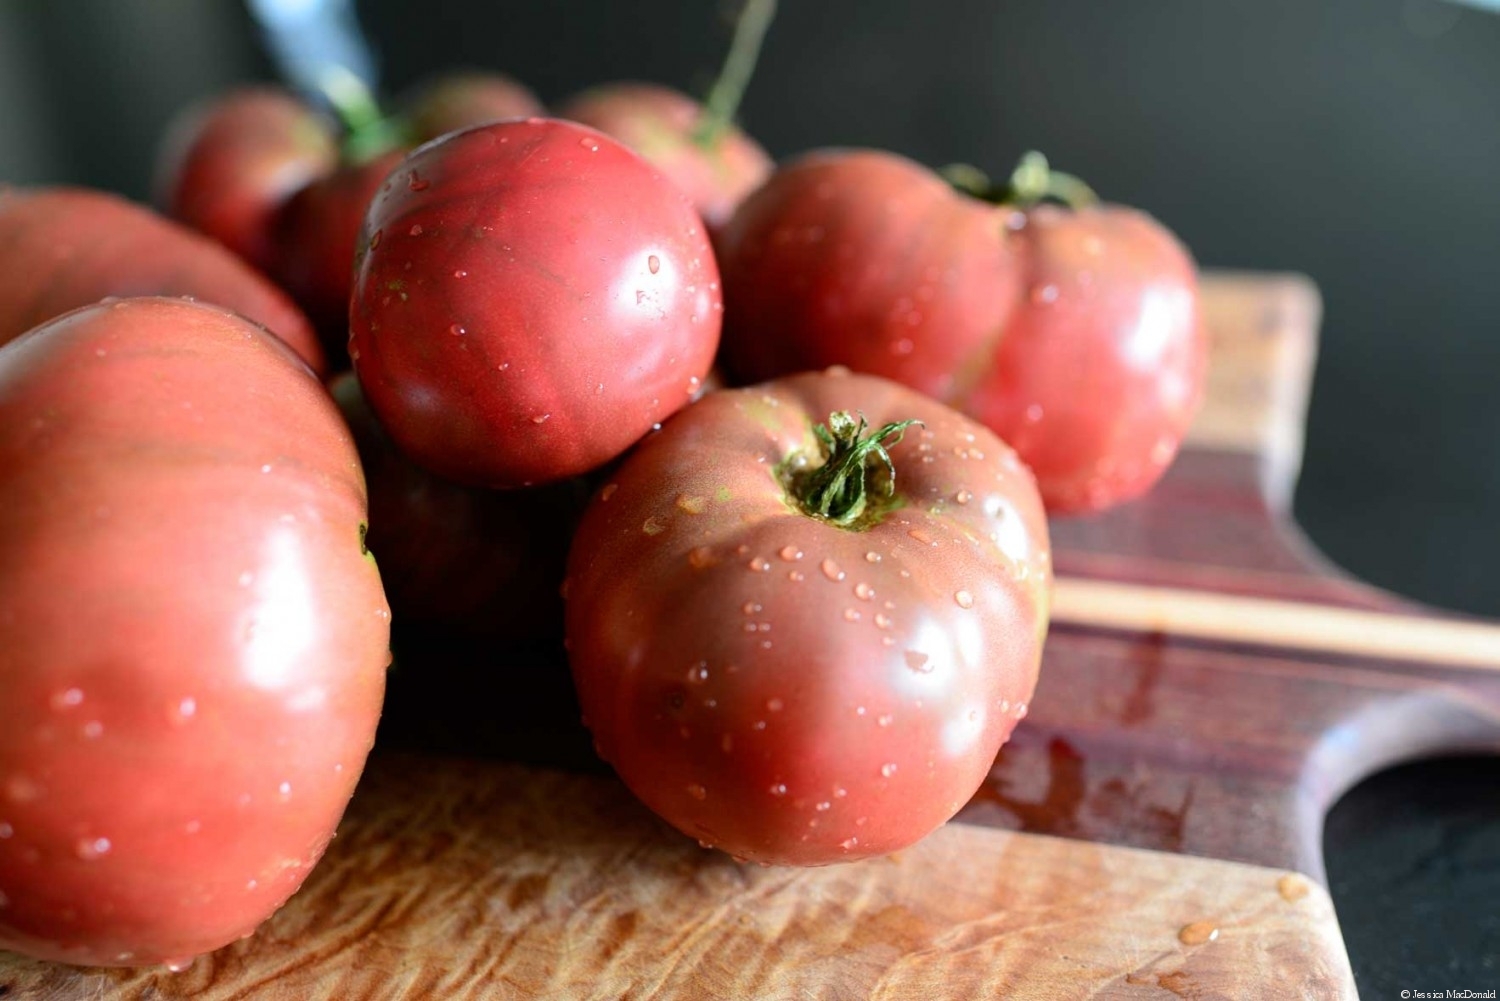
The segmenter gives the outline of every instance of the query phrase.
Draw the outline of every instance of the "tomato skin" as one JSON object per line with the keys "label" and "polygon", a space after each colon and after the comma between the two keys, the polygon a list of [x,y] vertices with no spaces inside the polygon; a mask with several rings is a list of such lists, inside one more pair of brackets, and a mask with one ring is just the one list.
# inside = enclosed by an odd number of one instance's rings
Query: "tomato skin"
{"label": "tomato skin", "polygon": [[979,419],[1009,442],[1033,469],[1049,511],[1063,513],[1107,508],[1149,490],[1174,457],[1201,398],[1207,345],[1199,318],[1196,269],[1190,255],[1167,230],[1143,213],[1110,204],[1071,211],[1047,204],[1023,211],[960,194],[930,170],[889,154],[858,150],[816,152],[782,168],[745,202],[718,238],[726,301],[724,352],[729,367],[742,378],[759,379],[839,363],[910,385]]}
{"label": "tomato skin", "polygon": [[1201,400],[1207,358],[1193,261],[1173,236],[1143,213],[1113,205],[1074,211],[1043,205],[1027,213],[1026,225],[1015,233],[1028,263],[1029,288],[998,346],[990,369],[960,405],[1014,446],[1033,468],[1051,512],[1099,510],[1144,493],[1170,464]]}
{"label": "tomato skin", "polygon": [[593,127],[618,139],[655,166],[689,198],[712,232],[723,226],[743,199],[769,177],[774,163],[762,146],[732,123],[714,139],[706,144],[695,138],[705,113],[703,104],[671,88],[646,83],[622,82],[594,87],[569,99],[558,110],[558,116]]}
{"label": "tomato skin", "polygon": [[64,313],[112,296],[182,295],[223,306],[269,328],[319,372],[324,367],[324,356],[306,317],[274,285],[220,245],[128,201],[102,192],[72,188],[0,189],[0,290],[0,346]]}
{"label": "tomato skin", "polygon": [[348,369],[349,305],[359,236],[366,211],[389,174],[404,159],[404,150],[394,150],[361,164],[345,166],[315,180],[292,196],[283,209],[275,225],[276,261],[272,272],[281,286],[300,304],[314,323],[324,351],[338,369]]}
{"label": "tomato skin", "polygon": [[176,300],[140,299],[83,308],[0,350],[0,836],[0,946],[45,959],[92,965],[142,965],[186,959],[247,935],[297,889],[331,838],[371,747],[384,687],[390,621],[377,570],[360,543],[366,496],[353,444],[332,402],[311,372],[280,342],[226,311]]}
{"label": "tomato skin", "polygon": [[171,126],[158,158],[155,181],[157,201],[166,215],[216,240],[262,271],[272,273],[277,256],[273,236],[276,215],[291,194],[333,171],[338,159],[338,148],[329,125],[318,113],[288,92],[272,87],[248,87],[229,92],[184,113]]}
{"label": "tomato skin", "polygon": [[542,116],[546,112],[538,97],[523,84],[503,74],[473,71],[461,71],[438,76],[417,86],[401,102],[414,137],[420,143],[463,129],[504,119]]}
{"label": "tomato skin", "polygon": [[[1031,476],[1006,446],[985,428],[904,387],[869,376],[806,374],[706,396],[642,442],[611,477],[582,519],[570,558],[566,626],[575,683],[599,752],[647,805],[684,832],[746,860],[808,865],[879,855],[909,845],[951,817],[976,790],[1034,690],[1047,621],[1050,575],[1046,522]],[[839,528],[794,509],[773,469],[815,446],[810,427],[836,410],[860,411],[873,426],[913,417],[926,422],[890,449],[901,505],[864,532]]]}
{"label": "tomato skin", "polygon": [[384,587],[399,629],[415,624],[452,630],[466,636],[499,640],[511,647],[561,640],[562,603],[559,592],[572,531],[589,495],[583,482],[572,480],[527,490],[495,491],[461,486],[442,479],[416,465],[399,452],[369,410],[352,371],[333,379],[330,389],[354,435],[368,485],[370,526],[367,545],[379,561]]}
{"label": "tomato skin", "polygon": [[742,380],[761,380],[792,372],[839,364],[897,380],[946,403],[972,384],[986,366],[1014,307],[1021,284],[1012,244],[1001,238],[1009,212],[957,194],[930,170],[894,154],[872,151],[811,153],[783,166],[743,204],[718,239],[726,302],[724,345],[727,366]]}
{"label": "tomato skin", "polygon": [[613,139],[573,123],[533,118],[498,123],[446,136],[417,150],[397,169],[369,209],[351,311],[351,355],[369,404],[404,453],[445,478],[474,485],[506,487],[561,480],[590,470],[615,457],[689,400],[708,371],[717,347],[721,312],[717,268],[701,222],[685,199],[643,161]]}

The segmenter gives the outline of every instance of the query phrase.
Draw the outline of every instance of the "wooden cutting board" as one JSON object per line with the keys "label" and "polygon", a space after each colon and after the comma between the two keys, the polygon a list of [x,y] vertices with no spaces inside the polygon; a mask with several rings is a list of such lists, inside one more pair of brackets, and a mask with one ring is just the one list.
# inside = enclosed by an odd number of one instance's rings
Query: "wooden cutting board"
{"label": "wooden cutting board", "polygon": [[1152,496],[1102,517],[1055,522],[1056,616],[1033,709],[959,819],[899,856],[810,871],[744,866],[698,847],[654,818],[589,756],[560,664],[502,676],[471,656],[433,646],[395,671],[380,745],[331,850],[300,893],[256,934],[181,972],[79,970],[0,953],[0,998],[288,998],[975,999],[1353,997],[1353,981],[1323,877],[1320,828],[1329,805],[1357,780],[1394,762],[1430,753],[1500,748],[1500,628],[1422,609],[1342,576],[1303,539],[1289,519],[1318,323],[1317,293],[1299,277],[1218,274],[1204,281],[1214,352],[1210,397],[1188,448]]}

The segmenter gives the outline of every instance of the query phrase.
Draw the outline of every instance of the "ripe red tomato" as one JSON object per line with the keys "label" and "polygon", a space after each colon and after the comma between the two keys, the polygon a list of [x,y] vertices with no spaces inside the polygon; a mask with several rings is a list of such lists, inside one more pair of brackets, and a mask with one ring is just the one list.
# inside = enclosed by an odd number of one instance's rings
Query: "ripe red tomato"
{"label": "ripe red tomato", "polygon": [[1201,397],[1206,347],[1200,324],[1195,266],[1177,239],[1146,215],[1119,206],[1060,207],[998,205],[956,190],[929,170],[890,153],[857,151],[814,153],[782,168],[746,200],[718,239],[726,300],[725,352],[729,365],[741,378],[756,379],[828,364],[844,364],[909,384],[980,419],[1014,446],[1035,471],[1049,511],[1102,509],[1146,491],[1173,458]]}
{"label": "ripe red tomato", "polygon": [[[815,373],[706,396],[641,443],[603,487],[577,531],[569,565],[565,627],[578,694],[598,751],[648,805],[680,830],[740,857],[770,863],[817,864],[886,853],[911,844],[952,816],[977,789],[1033,693],[1048,614],[1050,571],[1046,523],[1032,477],[1007,446],[982,426],[907,388],[873,377]],[[861,413],[874,427],[917,418],[924,426],[885,436],[895,484],[877,457],[839,450],[829,463],[814,426],[827,421],[839,440],[853,435],[830,415]],[[811,515],[800,497],[827,495],[829,516]],[[867,489],[862,510],[854,498],[856,483]]]}
{"label": "ripe red tomato", "polygon": [[428,469],[455,481],[484,486],[514,486],[558,480],[586,472],[613,458],[690,399],[710,367],[718,341],[721,308],[717,268],[700,220],[682,195],[626,147],[596,131],[563,121],[533,119],[502,122],[450,135],[416,150],[395,172],[369,209],[351,309],[351,356],[371,408],[403,452]]}
{"label": "ripe red tomato", "polygon": [[217,240],[264,272],[272,272],[277,257],[273,239],[274,221],[282,205],[297,190],[334,170],[339,149],[329,125],[317,112],[290,94],[275,88],[257,87],[232,91],[183,114],[172,125],[158,158],[155,182],[157,201],[165,214]]}
{"label": "ripe red tomato", "polygon": [[350,434],[320,383],[281,342],[231,313],[178,300],[140,299],[89,307],[59,319],[0,349],[0,947],[51,960],[92,965],[140,965],[182,961],[247,935],[298,888],[331,838],[371,747],[384,687],[390,621],[377,570],[362,546],[365,490]]}
{"label": "ripe red tomato", "polygon": [[543,105],[530,89],[510,77],[492,72],[460,71],[439,76],[416,86],[401,102],[411,138],[420,143],[469,127],[509,118],[540,116],[545,113]]}
{"label": "ripe red tomato", "polygon": [[653,164],[688,197],[711,230],[723,226],[746,195],[764,182],[774,166],[768,153],[754,140],[731,122],[708,136],[701,133],[706,112],[703,105],[684,94],[663,86],[641,83],[616,83],[593,88],[570,99],[559,108],[558,116],[588,125],[616,138]]}

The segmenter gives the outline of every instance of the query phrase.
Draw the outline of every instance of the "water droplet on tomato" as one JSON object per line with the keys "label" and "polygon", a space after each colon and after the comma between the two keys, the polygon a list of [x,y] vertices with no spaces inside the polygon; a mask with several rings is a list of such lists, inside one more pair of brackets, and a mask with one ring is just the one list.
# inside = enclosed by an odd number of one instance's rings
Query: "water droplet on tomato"
{"label": "water droplet on tomato", "polygon": [[687,681],[691,684],[700,684],[706,682],[709,677],[709,669],[706,661],[700,661],[687,670]]}
{"label": "water droplet on tomato", "polygon": [[687,785],[687,791],[690,796],[697,800],[702,801],[706,799],[707,791],[705,786],[695,783]]}
{"label": "water droplet on tomato", "polygon": [[903,337],[892,342],[889,347],[890,353],[897,356],[903,356],[910,355],[913,351],[915,346],[912,339]]}
{"label": "water droplet on tomato", "polygon": [[961,488],[954,496],[955,502],[961,505],[967,504],[972,498],[972,492]]}
{"label": "water droplet on tomato", "polygon": [[583,137],[580,141],[580,145],[591,152],[597,152],[599,148],[599,143],[590,137]]}
{"label": "water droplet on tomato", "polygon": [[1220,929],[1212,921],[1196,921],[1181,928],[1178,933],[1179,941],[1186,945],[1201,945],[1217,940],[1220,934]]}
{"label": "water droplet on tomato", "polygon": [[892,776],[897,772],[897,763],[889,762],[882,765],[880,770],[881,776],[888,778]]}
{"label": "water droplet on tomato", "polygon": [[767,700],[766,705],[766,709],[771,712],[779,712],[784,708],[784,704],[782,700],[778,698],[772,698]]}
{"label": "water droplet on tomato", "polygon": [[535,425],[541,425],[550,419],[551,415],[550,413],[541,413],[543,414],[533,415],[529,421]]}
{"label": "water droplet on tomato", "polygon": [[873,599],[876,593],[872,587],[864,582],[858,582],[854,588],[854,592],[857,598],[864,601],[869,601]]}
{"label": "water droplet on tomato", "polygon": [[1057,300],[1059,291],[1056,285],[1047,284],[1033,288],[1030,293],[1030,301],[1036,305],[1049,305]]}
{"label": "water droplet on tomato", "polygon": [[954,599],[960,608],[968,609],[972,607],[974,603],[974,599],[971,593],[965,590],[960,590],[954,593]]}
{"label": "water droplet on tomato", "polygon": [[509,361],[497,364],[496,369],[497,371],[504,372],[508,370],[511,367]]}
{"label": "water droplet on tomato", "polygon": [[1044,415],[1043,407],[1039,404],[1033,403],[1028,405],[1025,411],[1024,416],[1025,421],[1030,424],[1035,424],[1040,422]]}
{"label": "water droplet on tomato", "polygon": [[284,801],[290,798],[292,791],[291,783],[287,781],[282,781],[278,787],[278,793],[281,799]]}
{"label": "water droplet on tomato", "polygon": [[189,821],[184,825],[184,829],[187,834],[197,834],[201,829],[201,821],[195,819]]}
{"label": "water droplet on tomato", "polygon": [[771,564],[762,557],[756,555],[747,565],[750,570],[757,572],[765,572],[770,570]]}
{"label": "water droplet on tomato", "polygon": [[424,231],[422,226],[419,224],[413,224],[409,230],[409,235],[414,237],[422,235]]}
{"label": "water droplet on tomato", "polygon": [[843,617],[846,621],[853,622],[860,620],[861,616],[860,612],[853,608],[846,608],[843,613]]}
{"label": "water droplet on tomato", "polygon": [[173,973],[180,973],[186,970],[195,962],[193,957],[186,958],[177,958],[165,960],[163,964],[167,970]]}
{"label": "water droplet on tomato", "polygon": [[878,553],[873,551],[868,551],[865,555],[865,560],[869,563],[877,563],[882,560],[882,556]]}
{"label": "water droplet on tomato", "polygon": [[24,773],[17,772],[11,775],[5,783],[5,793],[7,798],[13,802],[20,803],[32,802],[40,798],[44,792],[42,786]]}
{"label": "water droplet on tomato", "polygon": [[908,536],[914,540],[924,545],[936,545],[935,541],[931,535],[923,529],[915,528],[908,531]]}
{"label": "water droplet on tomato", "polygon": [[858,845],[858,838],[855,836],[851,836],[840,843],[840,848],[846,852],[852,849]]}
{"label": "water droplet on tomato", "polygon": [[804,555],[803,551],[795,545],[789,544],[780,549],[778,553],[779,557],[784,561],[793,562],[803,559]]}
{"label": "water droplet on tomato", "polygon": [[769,787],[770,794],[774,796],[784,796],[787,792],[787,786],[783,783],[775,783]]}
{"label": "water droplet on tomato", "polygon": [[462,279],[468,277],[468,272],[463,269],[456,269],[452,274],[455,279]]}
{"label": "water droplet on tomato", "polygon": [[107,855],[112,849],[112,844],[109,838],[100,836],[101,837],[84,837],[75,842],[74,848],[75,854],[81,861],[95,861]]}
{"label": "water droplet on tomato", "polygon": [[87,739],[97,739],[102,735],[104,728],[102,721],[96,720],[91,720],[83,724],[80,730],[81,734]]}
{"label": "water droplet on tomato", "polygon": [[881,629],[889,629],[893,624],[893,620],[888,616],[883,613],[877,613],[874,617],[874,624]]}
{"label": "water droplet on tomato", "polygon": [[820,562],[820,569],[825,577],[830,581],[839,582],[844,580],[846,576],[845,572],[831,559],[826,558]]}
{"label": "water droplet on tomato", "polygon": [[655,255],[649,255],[647,263],[650,274],[657,274],[660,269],[660,259]]}
{"label": "water droplet on tomato", "polygon": [[706,546],[698,546],[689,551],[687,558],[691,566],[696,569],[705,569],[714,565],[718,562],[710,548]]}
{"label": "water droplet on tomato", "polygon": [[84,693],[80,688],[71,687],[54,693],[50,698],[50,704],[54,711],[64,711],[80,705],[84,699]]}
{"label": "water droplet on tomato", "polygon": [[1029,709],[1028,705],[1023,702],[1016,704],[1015,711],[1015,716],[1018,721],[1023,719],[1028,715]]}
{"label": "water droplet on tomato", "polygon": [[611,483],[603,487],[600,494],[601,501],[608,502],[618,489],[618,483]]}
{"label": "water droplet on tomato", "polygon": [[171,706],[168,714],[170,722],[177,725],[184,724],[195,715],[197,708],[195,699],[189,696],[181,699],[175,705]]}

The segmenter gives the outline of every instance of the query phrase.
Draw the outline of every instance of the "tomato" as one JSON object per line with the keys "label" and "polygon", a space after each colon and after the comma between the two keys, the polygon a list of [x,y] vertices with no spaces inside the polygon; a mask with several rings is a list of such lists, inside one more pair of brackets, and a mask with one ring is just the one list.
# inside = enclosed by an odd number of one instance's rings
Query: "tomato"
{"label": "tomato", "polygon": [[[705,396],[640,444],[602,488],[576,533],[566,588],[566,632],[580,703],[600,754],[648,806],[685,833],[744,859],[770,863],[819,864],[886,853],[911,844],[951,817],[977,789],[1033,694],[1048,614],[1050,570],[1046,521],[1032,477],[1007,446],[982,426],[907,388],[877,378],[834,373],[804,375]],[[857,413],[881,430],[894,475],[875,453],[848,449]],[[814,429],[824,421],[839,444],[832,459]],[[826,515],[811,513],[806,497],[830,496]],[[924,425],[899,432],[883,425],[916,419]]]}
{"label": "tomato", "polygon": [[348,316],[356,250],[365,213],[385,179],[405,154],[395,149],[358,164],[348,164],[313,181],[292,196],[278,217],[274,237],[277,249],[272,274],[309,315],[317,330],[325,352],[339,370],[347,368]]}
{"label": "tomato", "polygon": [[616,138],[648,160],[686,195],[712,230],[724,224],[744,197],[764,181],[774,167],[770,157],[754,139],[732,124],[706,135],[701,132],[706,109],[699,102],[670,88],[644,83],[618,83],[595,87],[572,98],[557,109],[560,117],[583,123]]}
{"label": "tomato", "polygon": [[717,347],[721,313],[717,268],[701,222],[682,195],[624,146],[596,131],[563,121],[533,119],[502,122],[450,135],[413,152],[389,180],[370,208],[351,309],[351,356],[371,408],[405,455],[446,478],[473,485],[508,487],[561,480],[590,470],[615,457],[689,400],[708,371]]}
{"label": "tomato", "polygon": [[0,946],[45,959],[92,965],[177,963],[247,935],[298,888],[331,839],[373,742],[388,658],[389,616],[376,568],[362,546],[366,493],[351,437],[322,386],[285,346],[254,325],[217,308],[168,299],[142,299],[85,307],[0,349]]}
{"label": "tomato", "polygon": [[167,215],[217,240],[261,270],[270,273],[277,259],[273,236],[276,215],[291,194],[334,169],[339,151],[329,124],[317,112],[287,92],[266,86],[233,90],[204,105],[192,108],[173,123],[158,159],[155,182],[158,203]]}
{"label": "tomato", "polygon": [[82,189],[0,189],[0,302],[0,345],[64,313],[111,296],[182,295],[227,307],[272,330],[318,371],[325,359],[306,317],[276,287],[223,247],[146,209],[109,194]]}
{"label": "tomato", "polygon": [[529,88],[504,75],[490,72],[461,71],[442,75],[418,85],[401,101],[411,137],[418,142],[424,142],[458,130],[503,119],[539,116],[545,112],[541,102]]}
{"label": "tomato", "polygon": [[[329,386],[355,437],[368,484],[370,529],[366,543],[379,561],[386,592],[397,624],[433,626],[502,641],[509,650],[550,640],[555,646],[561,637],[562,604],[559,592],[572,531],[587,499],[587,489],[577,480],[524,490],[494,491],[463,486],[443,480],[413,463],[398,451],[368,409],[353,373],[343,373]],[[493,664],[497,652],[490,650],[487,657]]]}
{"label": "tomato", "polygon": [[748,199],[717,238],[726,297],[725,355],[736,375],[751,380],[835,363],[899,380],[977,417],[1011,443],[1034,470],[1049,511],[1099,510],[1140,494],[1156,481],[1176,453],[1202,393],[1206,351],[1199,313],[1195,264],[1176,238],[1145,214],[1120,206],[1080,204],[1075,210],[1036,203],[1045,187],[1003,205],[959,191],[930,171],[895,155],[871,151],[813,153],[783,167]]}

